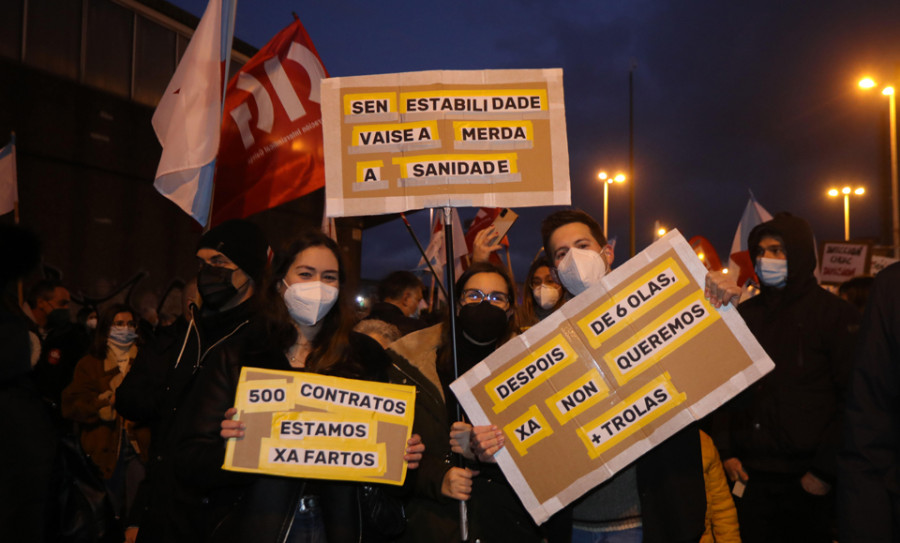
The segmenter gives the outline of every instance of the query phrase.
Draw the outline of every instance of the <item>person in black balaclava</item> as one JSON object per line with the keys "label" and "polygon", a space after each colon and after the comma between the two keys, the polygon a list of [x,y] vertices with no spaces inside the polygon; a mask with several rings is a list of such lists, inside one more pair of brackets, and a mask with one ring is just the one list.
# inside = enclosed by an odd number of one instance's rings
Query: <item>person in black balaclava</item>
{"label": "person in black balaclava", "polygon": [[183,339],[172,343],[168,350],[159,353],[148,349],[141,352],[117,391],[116,408],[126,419],[153,425],[150,458],[145,483],[140,490],[134,515],[129,520],[129,538],[137,531],[138,542],[173,541],[197,541],[202,531],[202,502],[195,490],[177,479],[172,461],[173,452],[181,437],[183,421],[192,415],[179,412],[205,362],[229,344],[246,340],[253,315],[251,304],[269,261],[271,252],[263,234],[257,226],[245,220],[229,220],[212,229],[201,237],[196,254],[198,261],[197,287],[201,303],[199,308],[193,304],[187,332]]}
{"label": "person in black balaclava", "polygon": [[833,502],[837,451],[841,437],[840,415],[852,360],[854,334],[860,317],[852,305],[820,287],[814,275],[817,263],[815,241],[808,222],[784,212],[752,229],[747,242],[761,287],[760,294],[737,307],[750,330],[775,363],[775,369],[713,415],[713,438],[720,451],[727,477],[745,487],[741,496],[735,498],[743,542],[764,542],[829,542],[833,541]]}

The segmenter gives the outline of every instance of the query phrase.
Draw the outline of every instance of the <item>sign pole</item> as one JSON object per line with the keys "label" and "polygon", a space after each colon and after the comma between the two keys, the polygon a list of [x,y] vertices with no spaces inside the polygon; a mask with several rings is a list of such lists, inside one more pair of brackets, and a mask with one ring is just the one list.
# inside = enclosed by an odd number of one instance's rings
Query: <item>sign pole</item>
{"label": "sign pole", "polygon": [[433,281],[432,284],[432,288],[434,285],[434,279],[437,279],[437,285],[443,293],[446,298],[447,296],[447,292],[444,288],[443,284],[440,282],[440,278],[428,258],[425,251],[412,228],[410,223],[404,213],[399,213],[407,229],[415,243],[423,259],[431,272]]}
{"label": "sign pole", "polygon": [[[454,380],[459,379],[458,355],[456,341],[456,323],[455,319],[457,299],[454,286],[455,280],[455,264],[453,244],[452,215],[452,208],[448,206],[443,208],[443,226],[446,263],[445,275],[447,283],[449,320],[450,324],[450,339],[451,355],[453,363]],[[460,518],[460,529],[461,541],[468,541],[467,501],[460,500],[459,504]],[[456,414],[457,420],[462,420],[462,409],[458,402],[456,408]]]}

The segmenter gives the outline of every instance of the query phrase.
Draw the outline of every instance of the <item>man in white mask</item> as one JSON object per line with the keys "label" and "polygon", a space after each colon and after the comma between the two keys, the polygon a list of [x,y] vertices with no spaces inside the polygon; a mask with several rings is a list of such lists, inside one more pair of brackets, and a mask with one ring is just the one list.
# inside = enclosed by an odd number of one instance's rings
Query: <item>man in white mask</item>
{"label": "man in white mask", "polygon": [[[841,437],[840,414],[849,373],[859,315],[852,305],[820,287],[814,275],[817,264],[815,239],[808,222],[785,212],[751,230],[747,241],[760,283],[760,294],[741,303],[737,308],[751,331],[775,364],[775,369],[714,414],[711,434],[719,450],[727,476],[744,488],[743,496],[735,498],[744,543],[791,541],[832,542],[833,500],[837,452]],[[707,295],[714,304],[736,302],[741,289],[721,274],[711,273],[707,280]]]}
{"label": "man in white mask", "polygon": [[[555,516],[549,524],[553,540],[571,535],[573,541],[596,540],[593,536],[602,532],[607,538],[598,540],[639,541],[646,543],[668,543],[696,541],[704,531],[706,504],[699,433],[695,425],[691,425],[641,457],[634,463],[588,493],[584,498]],[[599,224],[584,211],[568,209],[555,212],[543,221],[541,230],[545,253],[549,255],[561,283],[571,295],[575,296],[599,284],[613,263],[613,253]]]}
{"label": "man in white mask", "polygon": [[608,245],[601,227],[592,217],[579,210],[564,210],[548,216],[542,224],[542,234],[545,251],[550,257],[560,281],[569,293],[576,296],[593,286],[597,285],[610,269],[614,258],[612,247]]}

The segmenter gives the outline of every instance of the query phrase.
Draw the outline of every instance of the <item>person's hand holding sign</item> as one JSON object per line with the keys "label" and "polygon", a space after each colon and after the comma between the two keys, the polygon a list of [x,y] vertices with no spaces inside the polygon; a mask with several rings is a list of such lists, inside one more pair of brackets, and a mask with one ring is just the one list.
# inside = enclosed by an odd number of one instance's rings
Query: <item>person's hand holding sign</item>
{"label": "person's hand holding sign", "polygon": [[450,443],[452,452],[461,455],[470,460],[475,460],[475,455],[472,448],[471,435],[473,427],[469,424],[461,421],[457,421],[451,426],[450,435]]}
{"label": "person's hand holding sign", "polygon": [[419,434],[412,434],[410,438],[407,442],[406,454],[404,455],[404,459],[407,463],[409,469],[417,469],[422,458],[422,456],[425,450],[425,446]]}
{"label": "person's hand holding sign", "polygon": [[496,463],[494,456],[505,444],[505,438],[502,432],[497,426],[490,425],[488,426],[474,426],[472,434],[472,449],[475,453],[481,462],[487,462]]}
{"label": "person's hand holding sign", "polygon": [[741,289],[730,276],[720,271],[707,272],[705,283],[705,297],[715,308],[719,308],[724,305],[731,303],[736,306],[742,293]]}
{"label": "person's hand holding sign", "polygon": [[246,427],[241,421],[233,418],[237,412],[236,408],[232,407],[225,412],[223,421],[220,424],[220,436],[225,439],[233,438],[237,438],[239,439],[244,437],[244,431]]}

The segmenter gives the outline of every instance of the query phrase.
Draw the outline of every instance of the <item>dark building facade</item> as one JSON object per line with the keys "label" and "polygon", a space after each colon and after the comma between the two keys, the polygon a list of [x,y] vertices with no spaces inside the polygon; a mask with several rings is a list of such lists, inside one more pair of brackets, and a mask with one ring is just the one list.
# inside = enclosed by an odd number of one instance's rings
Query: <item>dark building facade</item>
{"label": "dark building facade", "polygon": [[[58,273],[76,297],[106,298],[141,271],[145,275],[131,289],[120,292],[115,299],[125,299],[142,309],[157,306],[173,281],[190,279],[196,271],[193,253],[201,229],[191,218],[155,191],[152,185],[161,150],[151,125],[152,114],[190,40],[199,19],[165,2],[155,0],[3,0],[0,21],[0,146],[7,144],[9,132],[16,132],[20,223],[38,232],[44,244],[44,263],[48,274]],[[321,225],[323,190],[255,217],[276,247],[300,227]],[[230,73],[234,74],[256,51],[250,46],[235,39]],[[342,225],[351,246],[345,249],[358,270],[359,230]],[[11,213],[0,220],[13,221]]]}

